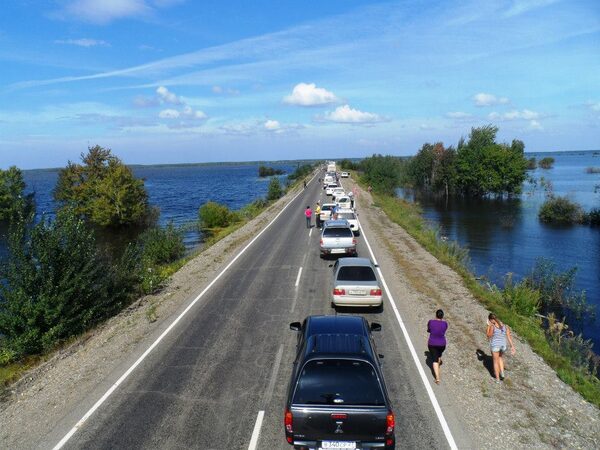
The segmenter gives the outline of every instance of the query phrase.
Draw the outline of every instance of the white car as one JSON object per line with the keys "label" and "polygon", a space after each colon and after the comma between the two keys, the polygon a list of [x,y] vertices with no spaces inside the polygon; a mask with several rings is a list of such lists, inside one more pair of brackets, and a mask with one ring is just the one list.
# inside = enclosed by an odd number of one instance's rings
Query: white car
{"label": "white car", "polygon": [[332,195],[332,199],[335,201],[336,198],[345,195],[345,191],[343,187],[337,187],[333,189],[331,195]]}
{"label": "white car", "polygon": [[340,195],[335,197],[335,202],[341,210],[342,209],[351,209],[351,198],[347,195]]}
{"label": "white car", "polygon": [[360,228],[358,219],[357,214],[354,210],[350,209],[338,209],[337,214],[338,219],[344,219],[348,221],[351,229],[355,235],[360,234]]}
{"label": "white car", "polygon": [[348,178],[349,176],[348,172],[342,172],[341,175],[342,178]]}
{"label": "white car", "polygon": [[340,187],[335,183],[329,183],[326,188],[326,195],[332,195],[334,189],[338,189]]}

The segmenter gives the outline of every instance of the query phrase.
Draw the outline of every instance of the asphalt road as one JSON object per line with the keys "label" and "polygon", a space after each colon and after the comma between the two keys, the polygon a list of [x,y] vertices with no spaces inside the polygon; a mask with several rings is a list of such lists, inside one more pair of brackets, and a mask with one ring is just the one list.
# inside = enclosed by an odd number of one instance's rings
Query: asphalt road
{"label": "asphalt road", "polygon": [[[85,449],[102,448],[248,449],[252,444],[257,449],[288,449],[283,430],[283,408],[295,347],[295,333],[289,330],[289,324],[311,314],[336,314],[330,305],[331,261],[319,259],[318,229],[307,230],[303,212],[306,206],[326,197],[315,179],[262,236],[243,254],[157,347],[72,437],[64,447]],[[396,415],[397,448],[448,448],[448,444],[392,311],[386,303],[383,313],[359,312],[382,324],[383,331],[375,335],[379,352],[384,354],[384,373]],[[363,238],[359,237],[359,256],[369,256]]]}

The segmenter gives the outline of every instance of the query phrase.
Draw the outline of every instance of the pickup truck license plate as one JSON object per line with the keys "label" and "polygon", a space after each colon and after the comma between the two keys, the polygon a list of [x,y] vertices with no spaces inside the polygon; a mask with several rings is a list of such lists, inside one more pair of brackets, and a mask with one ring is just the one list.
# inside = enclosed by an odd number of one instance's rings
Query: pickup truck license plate
{"label": "pickup truck license plate", "polygon": [[320,449],[322,450],[329,449],[335,449],[352,450],[356,449],[356,442],[342,441],[322,441]]}
{"label": "pickup truck license plate", "polygon": [[350,295],[366,295],[366,291],[362,290],[350,290],[348,291]]}

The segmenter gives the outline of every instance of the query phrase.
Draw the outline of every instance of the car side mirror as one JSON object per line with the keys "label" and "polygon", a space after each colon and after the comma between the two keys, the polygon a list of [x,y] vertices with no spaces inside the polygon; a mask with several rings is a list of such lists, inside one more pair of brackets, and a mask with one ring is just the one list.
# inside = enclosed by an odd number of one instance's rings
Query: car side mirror
{"label": "car side mirror", "polygon": [[292,322],[294,323],[290,323],[290,330],[296,331],[300,331],[302,326],[300,322]]}
{"label": "car side mirror", "polygon": [[381,324],[374,322],[372,322],[370,326],[371,331],[381,331],[382,327]]}

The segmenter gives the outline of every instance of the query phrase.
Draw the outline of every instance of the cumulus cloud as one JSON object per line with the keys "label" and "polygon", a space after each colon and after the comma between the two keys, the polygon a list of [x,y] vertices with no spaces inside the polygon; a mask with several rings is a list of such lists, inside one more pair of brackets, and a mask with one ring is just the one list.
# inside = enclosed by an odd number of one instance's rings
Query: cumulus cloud
{"label": "cumulus cloud", "polygon": [[382,116],[373,113],[365,112],[351,108],[348,104],[340,106],[333,111],[325,115],[324,118],[327,121],[342,123],[360,124],[361,123],[371,123],[380,122],[384,120]]}
{"label": "cumulus cloud", "polygon": [[472,117],[472,115],[468,113],[457,111],[455,112],[450,112],[446,113],[446,117],[453,119],[468,119]]}
{"label": "cumulus cloud", "polygon": [[509,103],[509,99],[505,97],[498,97],[492,94],[484,93],[479,93],[473,96],[473,100],[476,106],[481,107],[488,106],[492,106],[500,104],[505,104]]}
{"label": "cumulus cloud", "polygon": [[332,93],[323,88],[319,88],[313,83],[298,83],[293,89],[292,93],[284,98],[283,102],[291,105],[302,106],[315,106],[328,104],[338,102],[338,98]]}
{"label": "cumulus cloud", "polygon": [[78,39],[55,40],[54,44],[72,45],[89,48],[89,47],[100,46],[111,46],[107,41],[101,40],[85,38]]}
{"label": "cumulus cloud", "polygon": [[491,120],[509,121],[520,120],[535,120],[540,118],[540,113],[526,109],[521,111],[517,110],[513,110],[502,114],[495,112],[490,113],[487,117]]}
{"label": "cumulus cloud", "polygon": [[160,118],[169,119],[175,119],[180,117],[180,112],[174,109],[166,109],[161,111],[160,110],[159,116]]}
{"label": "cumulus cloud", "polygon": [[170,92],[165,86],[161,86],[156,89],[156,93],[158,96],[161,102],[177,105],[183,104],[183,101],[177,97],[174,93]]}
{"label": "cumulus cloud", "polygon": [[264,124],[264,128],[269,131],[274,131],[281,130],[281,124],[276,120],[267,120]]}

